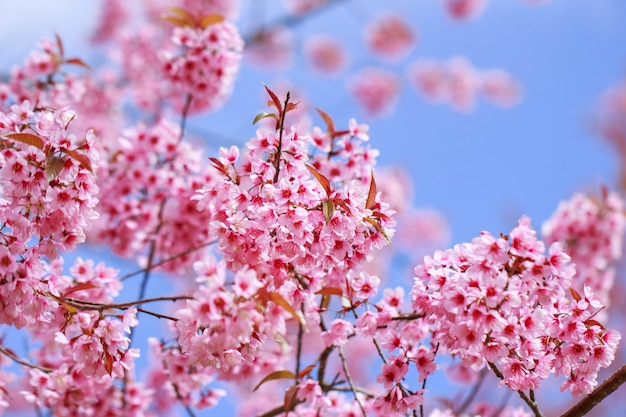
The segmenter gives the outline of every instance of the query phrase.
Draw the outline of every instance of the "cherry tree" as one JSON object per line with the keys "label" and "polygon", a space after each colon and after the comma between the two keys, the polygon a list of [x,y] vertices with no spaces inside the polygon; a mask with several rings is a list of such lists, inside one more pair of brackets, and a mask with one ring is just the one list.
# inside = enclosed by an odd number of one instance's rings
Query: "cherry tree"
{"label": "cherry tree", "polygon": [[[335,120],[330,113],[309,104],[301,91],[286,85],[263,86],[263,111],[240,117],[253,122],[244,144],[207,148],[189,129],[190,118],[218,110],[229,100],[243,64],[279,69],[294,59],[292,28],[336,1],[288,1],[288,16],[243,36],[235,21],[240,10],[236,1],[146,1],[139,11],[117,0],[103,3],[102,17],[90,40],[108,56],[106,64],[97,67],[67,48],[59,34],[46,37],[0,84],[0,324],[0,414],[33,413],[37,415],[144,416],[214,414],[225,396],[238,398],[236,413],[246,416],[548,416],[536,393],[556,385],[578,401],[561,416],[584,416],[626,381],[626,368],[614,366],[621,334],[609,324],[610,293],[617,278],[625,224],[623,200],[618,192],[603,188],[596,193],[578,193],[560,204],[538,233],[528,216],[521,216],[511,230],[496,234],[486,232],[446,250],[449,231],[442,213],[412,206],[409,177],[400,168],[379,168],[376,137],[360,119]],[[448,103],[454,111],[470,112],[479,98],[506,108],[521,100],[521,84],[507,70],[474,66],[466,57],[455,56],[443,61],[425,58],[408,63],[402,72],[365,64],[351,74],[345,88],[372,118],[392,114],[404,82],[430,101]],[[405,60],[422,35],[401,15],[390,10],[364,25],[364,45],[380,61],[396,63]],[[321,75],[332,77],[346,70],[352,57],[338,39],[319,34],[303,42],[304,59]],[[99,245],[137,267],[123,272],[95,257],[67,259],[84,244]],[[477,18],[487,5],[485,1],[445,1],[442,7],[454,19]],[[413,266],[410,285],[393,286],[392,252],[403,252]],[[431,388],[438,377],[467,386],[460,396],[436,397]],[[482,384],[504,389],[506,402],[493,395],[477,396]],[[611,139],[620,136],[618,116],[603,123]],[[620,100],[611,98],[611,109],[620,110]],[[16,348],[16,339],[25,340],[28,348]],[[608,369],[610,375],[603,383],[599,373]]]}

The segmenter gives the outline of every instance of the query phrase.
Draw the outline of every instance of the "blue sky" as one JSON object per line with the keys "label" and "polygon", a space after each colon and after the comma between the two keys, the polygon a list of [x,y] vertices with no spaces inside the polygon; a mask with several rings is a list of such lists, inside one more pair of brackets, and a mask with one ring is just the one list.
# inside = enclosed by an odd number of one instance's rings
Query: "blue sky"
{"label": "blue sky", "polygon": [[[335,78],[321,77],[309,69],[298,53],[291,69],[280,73],[254,69],[244,64],[231,101],[218,113],[190,120],[190,131],[209,132],[208,142],[219,145],[242,144],[255,133],[250,121],[262,109],[261,92],[263,82],[271,86],[276,80],[287,79],[305,92],[310,102],[330,114],[339,126],[352,117],[370,125],[371,145],[381,150],[380,165],[400,164],[410,171],[415,187],[415,204],[440,210],[450,221],[453,242],[467,241],[484,229],[496,234],[509,231],[523,213],[530,216],[538,229],[560,202],[579,190],[597,192],[601,185],[615,186],[617,160],[607,145],[590,130],[593,114],[601,93],[626,75],[626,3],[622,0],[552,0],[540,5],[532,5],[522,0],[491,0],[482,18],[466,22],[454,22],[446,15],[440,2],[400,0],[385,3],[402,13],[419,32],[420,40],[412,55],[395,65],[381,63],[367,53],[362,40],[362,26],[382,9],[381,2],[351,0],[323,12],[295,28],[296,40],[302,40],[311,34],[320,32],[340,37],[349,47],[353,65],[345,75]],[[455,55],[465,56],[479,69],[504,68],[523,84],[524,97],[517,106],[506,110],[481,101],[471,114],[457,113],[448,106],[430,104],[404,83],[397,111],[387,117],[369,118],[345,92],[345,82],[350,73],[361,65],[380,65],[402,73],[407,64],[417,58],[447,59]],[[81,37],[93,27],[97,13],[92,2],[31,0],[27,2],[0,0],[0,68],[3,73],[11,64],[20,62],[40,37],[60,33],[69,54],[84,57],[87,62],[96,57]],[[252,22],[245,6],[252,0],[244,3],[239,23],[244,34],[251,30]],[[269,10],[268,16],[279,16],[281,11]]]}

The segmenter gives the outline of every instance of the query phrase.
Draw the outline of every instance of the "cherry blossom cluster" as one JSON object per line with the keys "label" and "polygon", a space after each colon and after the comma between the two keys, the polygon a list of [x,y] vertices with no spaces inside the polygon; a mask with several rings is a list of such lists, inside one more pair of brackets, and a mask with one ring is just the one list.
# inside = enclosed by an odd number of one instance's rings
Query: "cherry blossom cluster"
{"label": "cherry blossom cluster", "polygon": [[431,101],[448,103],[457,110],[466,112],[473,109],[477,94],[493,103],[502,106],[509,106],[516,103],[521,97],[521,89],[519,84],[513,77],[503,70],[496,69],[490,70],[477,70],[463,57],[454,57],[445,62],[441,62],[426,60],[418,60],[411,64],[407,72],[407,77],[415,89]]}
{"label": "cherry blossom cluster", "polygon": [[400,92],[401,84],[400,78],[393,71],[381,68],[373,67],[367,67],[362,69],[351,77],[348,87],[351,94],[365,109],[369,115],[381,115],[388,114],[394,108]]}
{"label": "cherry blossom cluster", "polygon": [[386,60],[398,61],[407,56],[416,42],[417,37],[414,31],[401,15],[395,14],[389,14],[378,17],[369,23],[365,30],[365,36],[366,42],[371,52]]}
{"label": "cherry blossom cluster", "polygon": [[[278,132],[259,130],[256,137],[248,142],[246,151],[240,156],[239,148],[221,149],[216,165],[223,174],[223,180],[203,188],[198,197],[199,207],[210,212],[210,237],[216,239],[229,269],[234,271],[246,267],[255,271],[262,282],[271,276],[277,289],[288,278],[301,275],[306,278],[311,289],[319,289],[325,286],[341,286],[347,271],[368,259],[370,250],[385,244],[385,231],[393,225],[387,205],[376,197],[367,208],[368,192],[364,182],[372,175],[362,176],[352,168],[330,173],[330,177],[319,180],[325,171],[308,164],[308,148],[313,144],[311,139],[294,128],[288,131]],[[349,150],[337,149],[345,155],[362,158],[365,154],[373,166],[375,153],[359,149],[360,142],[354,140],[349,131],[334,140],[342,142]],[[362,160],[347,160],[345,166],[362,169]],[[353,129],[360,129],[355,121]],[[334,190],[328,180],[337,186]]]}
{"label": "cherry blossom cluster", "polygon": [[544,223],[542,230],[546,243],[557,242],[562,242],[565,250],[571,257],[576,266],[576,272],[573,285],[578,291],[582,291],[585,286],[589,286],[603,305],[607,306],[610,301],[610,293],[615,277],[615,263],[622,257],[622,246],[626,221],[624,213],[624,204],[621,198],[615,193],[605,191],[599,200],[580,193],[574,195],[570,200],[561,202],[556,211],[548,221]]}
{"label": "cherry blossom cluster", "polygon": [[464,364],[478,370],[488,365],[510,388],[519,391],[536,390],[541,382],[552,372],[565,378],[562,389],[569,389],[576,395],[590,392],[595,385],[598,371],[612,363],[620,336],[618,332],[605,329],[594,317],[603,306],[589,287],[585,287],[583,296],[570,288],[576,270],[559,242],[552,243],[546,255],[544,242],[538,240],[528,218],[522,218],[509,236],[495,237],[485,232],[471,242],[426,258],[415,270],[417,277],[412,292],[414,309],[430,321],[432,336],[431,343],[438,344],[450,354],[460,357]]}
{"label": "cherry blossom cluster", "polygon": [[96,161],[98,156],[94,146],[94,136],[91,131],[81,138],[68,133],[66,127],[76,115],[70,110],[47,110],[35,108],[26,100],[21,105],[13,104],[8,112],[0,112],[0,219],[1,282],[0,293],[4,301],[0,313],[0,321],[18,327],[36,323],[45,312],[46,305],[32,305],[41,272],[40,258],[56,259],[59,251],[71,250],[85,240],[85,228],[97,215],[94,209],[97,202],[97,192],[92,163]]}
{"label": "cherry blossom cluster", "polygon": [[102,158],[98,183],[103,197],[98,206],[100,217],[89,234],[91,241],[108,244],[115,253],[125,257],[148,256],[148,252],[152,251],[152,260],[161,260],[178,256],[162,266],[169,271],[178,271],[188,269],[194,261],[200,259],[205,252],[201,250],[193,251],[209,243],[209,215],[198,211],[195,202],[191,198],[198,189],[215,181],[214,169],[203,161],[203,155],[187,142],[181,142],[181,131],[179,126],[165,119],[152,126],[140,125],[128,129],[114,141],[103,143]]}
{"label": "cherry blossom cluster", "polygon": [[336,75],[346,68],[348,61],[348,54],[345,48],[339,41],[329,36],[319,35],[311,37],[307,40],[304,46],[304,55],[312,67],[320,73],[328,75]]}
{"label": "cherry blossom cluster", "polygon": [[172,42],[183,50],[178,53],[166,55],[164,63],[164,74],[171,83],[172,94],[180,100],[181,97],[192,97],[190,109],[195,112],[214,109],[222,104],[230,95],[235,77],[238,71],[243,47],[243,42],[234,24],[225,21],[211,24],[203,28],[187,26],[174,28],[172,35]]}
{"label": "cherry blossom cluster", "polygon": [[[465,20],[477,18],[484,12],[487,4],[487,0],[445,0],[445,9],[452,18],[459,20]],[[525,0],[529,3],[540,3],[546,0]]]}
{"label": "cherry blossom cluster", "polygon": [[[45,267],[44,278],[38,287],[43,294],[36,302],[46,301],[45,308],[38,321],[30,330],[34,338],[41,341],[44,348],[33,352],[35,361],[28,375],[28,389],[22,392],[26,401],[40,407],[48,408],[57,415],[78,415],[88,410],[96,415],[111,415],[116,416],[131,415],[142,416],[149,405],[150,392],[141,383],[133,382],[129,373],[133,368],[133,362],[139,355],[139,350],[129,348],[129,338],[130,328],[138,324],[135,307],[122,306],[126,311],[120,315],[103,307],[111,304],[112,297],[117,295],[121,285],[116,271],[101,264],[94,266],[93,262],[79,259],[70,270],[71,276],[62,275],[63,262],[59,259]],[[116,380],[127,381],[124,389],[115,384]],[[121,406],[127,404],[125,413]]]}
{"label": "cherry blossom cluster", "polygon": [[123,74],[122,79],[128,84],[137,104],[145,110],[155,112],[159,110],[164,103],[170,103],[178,110],[197,112],[216,109],[221,106],[231,93],[233,83],[239,68],[243,46],[243,42],[236,27],[230,22],[217,15],[197,16],[186,13],[181,16],[169,16],[169,20],[175,24],[169,30],[163,27],[163,23],[144,25],[132,32],[122,33],[118,36],[119,50],[114,54],[122,66]]}

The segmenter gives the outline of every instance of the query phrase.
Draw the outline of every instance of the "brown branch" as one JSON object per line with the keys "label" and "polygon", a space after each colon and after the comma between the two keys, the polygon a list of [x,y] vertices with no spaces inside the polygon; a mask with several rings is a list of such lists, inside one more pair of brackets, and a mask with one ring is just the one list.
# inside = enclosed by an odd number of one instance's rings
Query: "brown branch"
{"label": "brown branch", "polygon": [[[151,268],[155,268],[163,265],[177,259],[181,257],[199,250],[203,248],[212,245],[217,241],[213,240],[201,245],[188,249],[177,254],[171,256],[151,265]],[[124,281],[132,277],[146,272],[147,268],[143,268],[126,274],[120,278],[120,281]]]}
{"label": "brown branch", "polygon": [[349,372],[346,359],[343,351],[342,347],[338,346],[338,351],[341,361],[342,367],[348,383],[353,394],[355,400],[359,406],[362,412],[364,417],[367,417],[367,412],[365,408],[360,400],[357,395],[357,390],[355,387]]}
{"label": "brown branch", "polygon": [[[536,417],[543,417],[543,415],[535,402],[528,397],[525,392],[519,390],[515,392],[517,392],[520,397],[532,410]],[[488,362],[489,367],[490,367],[498,378],[503,380],[504,379],[503,375],[493,362]]]}
{"label": "brown branch", "polygon": [[54,369],[47,368],[39,365],[33,364],[22,359],[13,353],[13,352],[1,345],[0,346],[0,352],[15,362],[23,366],[30,368],[39,370],[46,373],[51,373]]}
{"label": "brown branch", "polygon": [[626,380],[626,365],[622,365],[618,370],[595,389],[567,411],[560,417],[581,417],[585,415],[603,400],[619,388]]}

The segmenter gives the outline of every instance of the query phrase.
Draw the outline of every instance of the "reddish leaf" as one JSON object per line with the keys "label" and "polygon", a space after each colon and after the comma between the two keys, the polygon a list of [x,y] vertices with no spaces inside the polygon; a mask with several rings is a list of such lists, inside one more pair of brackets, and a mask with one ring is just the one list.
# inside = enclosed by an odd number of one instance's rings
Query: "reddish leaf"
{"label": "reddish leaf", "polygon": [[275,292],[270,292],[269,294],[270,300],[279,305],[289,313],[292,317],[298,321],[301,326],[305,327],[306,325],[302,317],[279,293]]}
{"label": "reddish leaf", "polygon": [[56,33],[54,34],[59,51],[59,53],[61,57],[64,56],[64,47],[60,36]]}
{"label": "reddish leaf", "polygon": [[330,182],[327,177],[326,177],[322,174],[312,165],[308,163],[304,163],[308,169],[312,174],[318,181],[325,191],[328,198],[329,195],[330,197],[331,191]]}
{"label": "reddish leaf", "polygon": [[203,16],[200,22],[200,27],[203,29],[211,25],[223,22],[225,20],[223,15],[215,14],[209,14],[211,15],[207,15]]}
{"label": "reddish leaf", "polygon": [[29,145],[34,146],[42,150],[44,146],[44,142],[42,138],[36,135],[28,133],[12,133],[4,136],[6,137],[19,142]]}
{"label": "reddish leaf", "polygon": [[370,210],[374,208],[376,204],[375,200],[377,192],[373,171],[371,171],[371,181],[365,208]]}
{"label": "reddish leaf", "polygon": [[327,131],[330,137],[333,138],[335,137],[335,130],[334,123],[332,119],[328,114],[321,110],[322,109],[316,108],[317,111],[320,115],[326,124],[327,126]]}
{"label": "reddish leaf", "polygon": [[109,375],[111,375],[113,370],[113,357],[107,352],[105,352],[104,355],[105,355],[105,359],[104,363],[105,369]]}
{"label": "reddish leaf", "polygon": [[284,409],[285,413],[289,413],[293,409],[295,404],[296,404],[298,389],[299,389],[297,385],[290,385],[285,392],[284,401]]}
{"label": "reddish leaf", "polygon": [[342,296],[343,292],[341,288],[335,287],[325,287],[315,292],[316,295],[337,295]]}
{"label": "reddish leaf", "polygon": [[364,220],[366,221],[374,227],[378,232],[382,234],[389,246],[392,246],[391,240],[389,238],[380,224],[375,220],[370,217],[366,217]]}
{"label": "reddish leaf", "polygon": [[89,171],[93,174],[94,172],[90,159],[85,155],[79,152],[72,150],[63,149],[63,151],[67,154],[72,158],[78,162],[81,166]]}
{"label": "reddish leaf", "polygon": [[276,107],[280,114],[281,112],[282,114],[282,106],[278,97],[270,88],[265,85],[264,86],[265,88],[272,100],[272,101],[267,104],[273,105],[272,104]]}
{"label": "reddish leaf", "polygon": [[253,125],[257,123],[259,121],[265,118],[272,117],[270,118],[278,119],[277,115],[273,113],[267,112],[262,112],[258,114],[257,114],[253,121]]}
{"label": "reddish leaf", "polygon": [[601,329],[605,329],[605,328],[601,323],[596,320],[592,319],[589,319],[584,322],[587,326],[591,326],[595,325],[600,327]]}
{"label": "reddish leaf", "polygon": [[92,68],[82,60],[79,58],[71,58],[66,60],[65,59],[64,63],[74,65],[80,66],[86,68],[86,69],[91,70]]}
{"label": "reddish leaf", "polygon": [[295,379],[295,376],[296,377],[294,373],[288,370],[278,370],[280,371],[275,371],[271,373],[265,377],[254,387],[253,392],[255,391],[262,385],[266,382],[279,379]]}
{"label": "reddish leaf", "polygon": [[569,290],[572,296],[577,302],[581,300],[582,298],[578,292],[572,288],[569,288]]}
{"label": "reddish leaf", "polygon": [[80,283],[70,288],[65,294],[65,296],[67,296],[73,293],[78,291],[99,288],[97,285],[90,283]]}
{"label": "reddish leaf", "polygon": [[302,379],[310,373],[316,366],[315,364],[311,364],[300,371],[298,375],[300,379]]}
{"label": "reddish leaf", "polygon": [[299,102],[296,103],[288,102],[285,111],[286,112],[296,109],[299,103]]}
{"label": "reddish leaf", "polygon": [[335,205],[339,206],[349,215],[351,215],[351,210],[350,208],[344,200],[338,198],[331,199],[331,200]]}

